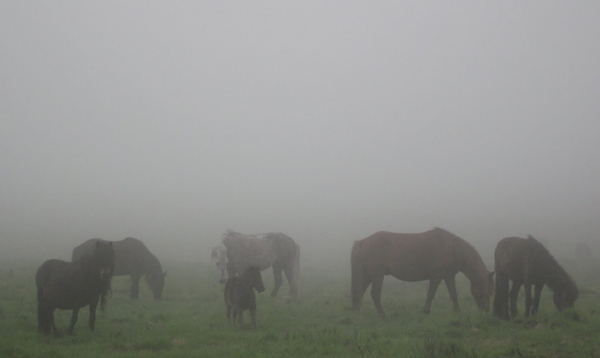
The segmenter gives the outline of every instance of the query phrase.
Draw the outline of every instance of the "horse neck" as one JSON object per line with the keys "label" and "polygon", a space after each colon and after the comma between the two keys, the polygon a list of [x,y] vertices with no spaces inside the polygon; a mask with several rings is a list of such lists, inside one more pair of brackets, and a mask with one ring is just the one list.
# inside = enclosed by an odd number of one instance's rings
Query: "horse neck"
{"label": "horse neck", "polygon": [[458,246],[459,253],[457,253],[460,268],[459,270],[464,273],[471,282],[481,282],[487,279],[487,275],[488,271],[479,254],[469,243],[460,239]]}
{"label": "horse neck", "polygon": [[146,274],[156,275],[158,274],[162,274],[162,267],[158,259],[154,255],[149,252],[146,258],[143,262],[144,268],[143,268]]}
{"label": "horse neck", "polygon": [[546,275],[546,283],[549,288],[553,291],[560,290],[565,290],[573,281],[566,271],[559,265],[553,257],[548,257],[548,264],[547,262],[548,269]]}

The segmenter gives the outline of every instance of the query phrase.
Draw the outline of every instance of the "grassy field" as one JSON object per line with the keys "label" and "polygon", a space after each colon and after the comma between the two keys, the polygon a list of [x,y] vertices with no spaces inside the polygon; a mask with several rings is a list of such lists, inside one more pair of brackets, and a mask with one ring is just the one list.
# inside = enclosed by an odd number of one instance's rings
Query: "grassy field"
{"label": "grassy field", "polygon": [[[270,272],[262,275],[268,290],[258,296],[258,330],[236,329],[227,325],[222,295],[223,286],[216,283],[214,270],[207,262],[163,263],[168,270],[167,283],[162,302],[154,302],[147,287],[142,287],[139,302],[128,299],[129,278],[118,277],[113,280],[113,295],[104,314],[99,315],[94,334],[87,329],[88,309],[81,311],[74,335],[44,336],[37,332],[34,274],[39,262],[17,261],[0,263],[0,357],[315,357],[319,356],[364,357],[600,357],[600,296],[592,293],[582,294],[574,310],[558,313],[553,306],[550,291],[545,288],[538,317],[504,322],[478,311],[469,292],[466,280],[459,274],[459,296],[462,312],[453,314],[446,289],[441,285],[429,316],[421,313],[427,287],[426,283],[404,283],[389,277],[384,282],[383,304],[389,318],[383,320],[377,317],[371,299],[366,293],[360,314],[349,311],[349,264],[343,262],[331,269],[317,269],[305,264],[301,276],[301,298],[293,303],[287,299],[288,288],[285,282],[278,297],[273,299],[268,296],[273,281]],[[600,290],[600,261],[564,263],[581,288],[588,290]],[[69,321],[70,311],[56,311],[57,325],[63,332]],[[249,326],[249,317],[247,312],[245,321]],[[521,298],[520,313],[524,304]]]}

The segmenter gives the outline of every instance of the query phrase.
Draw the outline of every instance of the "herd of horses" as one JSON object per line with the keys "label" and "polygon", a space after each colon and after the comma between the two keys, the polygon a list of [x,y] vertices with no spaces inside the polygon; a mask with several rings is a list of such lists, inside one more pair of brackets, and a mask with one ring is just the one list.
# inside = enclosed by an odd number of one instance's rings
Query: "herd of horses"
{"label": "herd of horses", "polygon": [[[444,280],[455,310],[460,310],[455,280],[456,273],[461,272],[470,280],[470,291],[479,309],[489,311],[493,294],[493,316],[507,320],[517,315],[516,303],[520,286],[525,286],[525,316],[535,315],[538,310],[542,288],[546,285],[553,291],[553,302],[559,311],[573,306],[579,295],[575,282],[542,244],[531,236],[527,238],[507,237],[498,243],[494,253],[495,271],[489,272],[481,257],[474,247],[463,239],[441,228],[420,233],[405,234],[381,231],[353,243],[351,254],[351,287],[352,309],[358,311],[367,288],[371,286],[370,294],[379,315],[386,317],[381,302],[381,294],[384,276],[391,275],[399,280],[411,282],[430,280],[423,313],[429,313],[438,285]],[[131,279],[130,297],[137,300],[139,293],[139,281],[144,275],[156,301],[161,299],[166,275],[159,261],[139,239],[127,238],[121,241],[89,240],[74,248],[71,262],[53,259],[43,263],[36,273],[38,308],[38,327],[40,332],[57,334],[53,313],[56,309],[73,310],[68,333],[72,333],[81,308],[89,306],[89,328],[94,331],[97,304],[104,310],[110,290],[110,281],[113,276],[129,275]],[[244,311],[249,310],[253,327],[256,327],[256,301],[254,290],[261,292],[265,290],[260,271],[273,268],[274,285],[270,296],[276,296],[285,275],[289,285],[291,298],[298,298],[299,261],[300,247],[293,239],[282,233],[271,233],[248,235],[229,230],[223,234],[218,244],[212,249],[211,258],[220,274],[220,283],[225,283],[224,296],[227,321],[242,324]],[[533,298],[530,291],[533,285],[535,289]],[[509,280],[513,284],[509,291]]]}

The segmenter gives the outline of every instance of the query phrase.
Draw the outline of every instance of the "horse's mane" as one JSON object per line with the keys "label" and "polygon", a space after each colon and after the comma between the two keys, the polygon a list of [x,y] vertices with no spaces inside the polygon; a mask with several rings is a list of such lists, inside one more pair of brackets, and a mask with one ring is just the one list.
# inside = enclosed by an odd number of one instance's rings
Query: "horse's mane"
{"label": "horse's mane", "polygon": [[474,275],[479,275],[481,268],[486,268],[484,263],[480,255],[473,245],[467,241],[453,233],[439,227],[435,227],[434,230],[438,231],[443,236],[453,238],[451,240],[455,257],[457,257],[459,262],[462,262],[465,275],[472,281],[474,279]]}
{"label": "horse's mane", "polygon": [[557,261],[544,245],[529,234],[526,241],[530,250],[530,255],[529,260],[536,261],[541,260],[546,262],[545,269],[547,273],[547,277],[546,283],[550,289],[555,290],[558,288],[563,288],[564,284],[566,283],[574,285],[574,281],[571,277]]}
{"label": "horse's mane", "polygon": [[148,254],[145,259],[145,266],[149,273],[154,274],[161,274],[163,273],[161,264],[157,257],[155,255],[148,251]]}

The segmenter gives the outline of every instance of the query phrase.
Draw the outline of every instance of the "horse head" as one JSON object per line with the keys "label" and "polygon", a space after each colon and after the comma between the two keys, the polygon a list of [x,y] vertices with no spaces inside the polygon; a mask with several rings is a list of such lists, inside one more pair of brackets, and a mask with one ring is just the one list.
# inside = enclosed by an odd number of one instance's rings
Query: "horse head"
{"label": "horse head", "polygon": [[572,308],[574,307],[574,302],[578,299],[579,291],[574,281],[568,281],[562,289],[558,289],[554,291],[553,301],[559,312],[565,309]]}
{"label": "horse head", "polygon": [[472,282],[471,287],[471,293],[474,298],[479,309],[489,312],[490,308],[490,300],[493,294],[494,290],[494,279],[493,277],[495,272],[491,272],[491,273],[486,270],[486,274],[484,279],[477,283]]}
{"label": "horse head", "polygon": [[226,283],[227,277],[226,273],[228,260],[227,259],[227,250],[222,242],[215,246],[212,250],[211,255],[211,259],[215,264],[217,269],[219,273],[219,282],[222,284]]}
{"label": "horse head", "polygon": [[165,284],[165,279],[167,272],[160,271],[156,273],[147,275],[146,277],[148,284],[151,289],[153,293],[153,298],[156,300],[161,300],[163,291]]}

